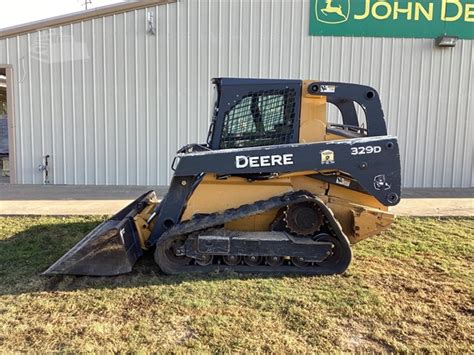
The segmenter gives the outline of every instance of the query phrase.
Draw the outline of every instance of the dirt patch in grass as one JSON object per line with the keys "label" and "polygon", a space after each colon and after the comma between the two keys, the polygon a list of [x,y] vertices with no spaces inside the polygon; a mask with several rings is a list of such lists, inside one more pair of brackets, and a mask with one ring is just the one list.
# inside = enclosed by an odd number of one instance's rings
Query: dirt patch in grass
{"label": "dirt patch in grass", "polygon": [[284,352],[367,351],[390,352],[396,351],[473,353],[474,273],[474,219],[399,218],[390,231],[354,246],[354,261],[346,275],[327,277],[266,277],[258,275],[216,274],[205,276],[186,275],[175,277],[161,275],[149,254],[141,259],[131,274],[108,278],[58,276],[49,278],[38,275],[103,219],[98,217],[48,218],[26,218],[0,218],[0,351],[104,351],[129,351],[150,350],[178,352],[184,351],[227,352]]}

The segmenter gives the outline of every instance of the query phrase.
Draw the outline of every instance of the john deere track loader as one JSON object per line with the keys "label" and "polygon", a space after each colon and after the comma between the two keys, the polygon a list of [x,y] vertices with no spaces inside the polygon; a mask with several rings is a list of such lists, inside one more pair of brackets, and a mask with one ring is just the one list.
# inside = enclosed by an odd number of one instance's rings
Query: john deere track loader
{"label": "john deere track loader", "polygon": [[[388,136],[378,94],[372,87],[343,83],[291,80],[274,80],[221,78],[213,80],[216,97],[207,143],[186,145],[178,151],[172,166],[174,173],[168,192],[160,203],[151,190],[96,228],[45,272],[45,274],[112,275],[130,272],[137,259],[148,249],[154,249],[155,260],[164,273],[203,272],[230,269],[238,272],[322,274],[343,273],[350,264],[352,255],[350,245],[386,229],[395,218],[387,209],[400,201],[400,166],[398,145],[395,137]],[[342,124],[328,124],[326,113],[328,103],[338,108],[342,118]],[[358,117],[355,102],[361,107],[362,117]]]}

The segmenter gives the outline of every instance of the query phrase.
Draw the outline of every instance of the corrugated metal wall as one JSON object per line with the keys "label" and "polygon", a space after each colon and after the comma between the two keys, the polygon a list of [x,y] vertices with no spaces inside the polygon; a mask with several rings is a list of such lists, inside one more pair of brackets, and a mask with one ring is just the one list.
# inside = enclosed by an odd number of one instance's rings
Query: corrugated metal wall
{"label": "corrugated metal wall", "polygon": [[[434,48],[433,40],[374,38],[308,37],[309,0],[181,0],[177,3],[129,12],[0,40],[0,64],[11,63],[14,68],[18,183],[43,183],[42,175],[36,168],[46,154],[51,154],[52,182],[58,184],[167,184],[170,177],[170,163],[177,148],[188,142],[203,142],[206,136],[212,95],[209,78],[221,76],[288,78],[307,78],[368,84],[380,90],[390,133],[399,137],[402,153],[403,183],[405,187],[473,187],[473,148],[474,50],[473,41],[459,41],[454,49]],[[155,14],[157,33],[153,35],[146,33],[147,10]]]}

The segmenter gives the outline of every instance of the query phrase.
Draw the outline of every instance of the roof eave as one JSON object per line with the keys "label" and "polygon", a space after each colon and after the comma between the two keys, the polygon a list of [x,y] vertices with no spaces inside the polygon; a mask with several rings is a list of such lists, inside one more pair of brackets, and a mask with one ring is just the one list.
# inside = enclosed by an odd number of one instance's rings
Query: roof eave
{"label": "roof eave", "polygon": [[174,3],[178,0],[142,0],[134,2],[120,3],[69,14],[59,16],[42,20],[6,28],[0,30],[0,39],[18,36],[28,33],[68,24],[81,22],[95,18],[107,16],[139,9],[144,8]]}

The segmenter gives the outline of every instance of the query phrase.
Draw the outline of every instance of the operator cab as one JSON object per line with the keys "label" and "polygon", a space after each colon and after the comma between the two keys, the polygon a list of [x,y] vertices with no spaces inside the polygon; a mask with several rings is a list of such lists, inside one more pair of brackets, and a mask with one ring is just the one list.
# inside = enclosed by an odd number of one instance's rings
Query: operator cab
{"label": "operator cab", "polygon": [[[218,78],[212,80],[215,90],[215,102],[212,122],[209,130],[207,145],[212,150],[286,144],[301,143],[300,135],[302,112],[307,98],[320,99],[337,107],[342,117],[342,124],[328,123],[324,114],[324,137],[314,141],[387,135],[385,122],[378,94],[373,88],[353,84],[291,80]],[[355,104],[359,105],[363,110],[367,118],[367,127],[363,127],[358,117]]]}

